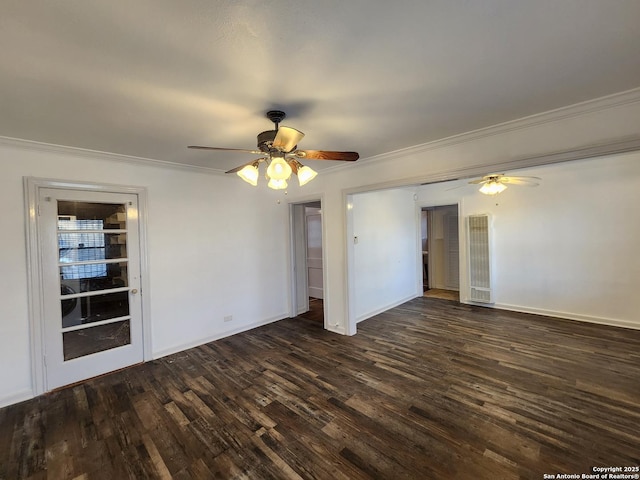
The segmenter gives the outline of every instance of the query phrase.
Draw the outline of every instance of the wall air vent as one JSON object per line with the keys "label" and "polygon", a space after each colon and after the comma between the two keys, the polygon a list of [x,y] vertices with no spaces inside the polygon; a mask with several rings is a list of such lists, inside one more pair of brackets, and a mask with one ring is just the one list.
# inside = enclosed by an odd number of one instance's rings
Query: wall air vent
{"label": "wall air vent", "polygon": [[474,302],[485,303],[493,303],[493,297],[491,277],[490,225],[490,216],[484,215],[471,215],[467,217],[468,240],[469,276],[469,300]]}

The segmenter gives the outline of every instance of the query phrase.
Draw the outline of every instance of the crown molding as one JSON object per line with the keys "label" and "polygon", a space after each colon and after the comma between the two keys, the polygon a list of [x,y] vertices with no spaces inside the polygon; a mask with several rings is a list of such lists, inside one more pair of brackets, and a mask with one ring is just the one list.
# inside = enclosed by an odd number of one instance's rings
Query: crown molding
{"label": "crown molding", "polygon": [[[364,163],[368,165],[387,160],[405,156],[414,155],[441,148],[474,141],[480,139],[576,117],[640,102],[640,87],[633,89],[593,99],[548,111],[493,125],[413,146],[361,159],[361,162],[352,162],[322,169],[323,173],[337,172],[343,169],[356,168]],[[151,166],[155,166],[216,175],[225,175],[222,170],[207,167],[154,159],[53,144],[9,137],[0,136],[0,145],[27,150],[34,150],[99,159]]]}
{"label": "crown molding", "polygon": [[[367,165],[391,159],[418,154],[429,151],[465,143],[510,132],[529,128],[570,118],[580,117],[589,114],[640,102],[640,87],[637,88],[589,100],[575,104],[486,127],[401,149],[377,155],[363,159]],[[354,163],[327,168],[322,172],[332,172],[348,168],[353,168],[358,166]]]}
{"label": "crown molding", "polygon": [[61,154],[84,158],[89,158],[101,160],[116,161],[124,163],[169,168],[186,171],[217,175],[222,175],[225,173],[220,170],[207,167],[147,158],[114,153],[61,145],[52,144],[10,137],[0,136],[0,146],[32,151],[39,151],[48,153]]}
{"label": "crown molding", "polygon": [[591,158],[621,154],[640,151],[640,135],[636,136],[620,138],[607,142],[588,145],[580,148],[545,153],[539,155],[522,157],[486,164],[477,164],[435,172],[422,176],[414,176],[395,179],[390,181],[364,185],[343,190],[343,194],[352,194],[384,189],[407,187],[464,179],[485,175],[489,172],[498,172],[535,167]]}

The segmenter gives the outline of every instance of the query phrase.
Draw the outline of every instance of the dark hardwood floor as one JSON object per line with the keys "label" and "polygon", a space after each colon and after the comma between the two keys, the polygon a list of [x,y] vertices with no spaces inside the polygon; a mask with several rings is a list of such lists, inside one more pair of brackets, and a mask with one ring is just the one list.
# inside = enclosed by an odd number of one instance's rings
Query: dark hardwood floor
{"label": "dark hardwood floor", "polygon": [[640,462],[640,331],[636,331],[468,306],[444,300],[419,298],[359,324],[356,337],[344,337],[324,331],[320,321],[301,318],[285,320],[100,378],[0,410],[0,479],[66,479],[217,478],[260,479],[281,478],[330,479],[541,479],[545,473],[590,474],[592,466],[637,466]]}
{"label": "dark hardwood floor", "polygon": [[302,318],[319,322],[322,326],[324,323],[324,314],[323,299],[313,298],[309,298],[309,310],[299,316]]}
{"label": "dark hardwood floor", "polygon": [[436,298],[455,301],[458,302],[460,298],[459,292],[454,290],[437,289],[433,288],[424,291],[424,297],[432,298]]}

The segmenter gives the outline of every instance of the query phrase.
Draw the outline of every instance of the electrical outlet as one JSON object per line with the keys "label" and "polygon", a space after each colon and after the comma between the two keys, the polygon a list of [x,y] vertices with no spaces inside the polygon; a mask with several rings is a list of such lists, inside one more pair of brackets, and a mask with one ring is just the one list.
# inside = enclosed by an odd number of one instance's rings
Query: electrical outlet
{"label": "electrical outlet", "polygon": [[223,320],[225,321],[223,322],[229,322],[233,320],[233,316],[231,315],[227,315],[229,316],[225,316]]}

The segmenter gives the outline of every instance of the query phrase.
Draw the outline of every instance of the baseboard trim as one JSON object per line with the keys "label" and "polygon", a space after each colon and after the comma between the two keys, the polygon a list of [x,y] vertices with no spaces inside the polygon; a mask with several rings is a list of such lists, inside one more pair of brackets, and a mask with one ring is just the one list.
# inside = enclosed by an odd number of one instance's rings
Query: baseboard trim
{"label": "baseboard trim", "polygon": [[28,400],[29,400],[35,397],[34,393],[32,389],[25,389],[5,396],[0,397],[0,408],[1,408]]}
{"label": "baseboard trim", "polygon": [[177,353],[214,341],[218,340],[240,333],[262,326],[285,319],[290,317],[288,313],[282,313],[281,315],[275,316],[264,320],[243,325],[234,329],[227,330],[223,332],[207,337],[202,338],[186,343],[158,351],[152,353],[153,360]]}
{"label": "baseboard trim", "polygon": [[617,319],[585,315],[566,312],[562,312],[536,308],[525,307],[514,305],[497,303],[495,304],[473,304],[476,305],[503,310],[534,314],[552,317],[571,320],[617,327],[640,330],[640,323]]}
{"label": "baseboard trim", "polygon": [[365,314],[361,315],[356,318],[356,323],[359,323],[381,313],[396,307],[400,305],[418,297],[423,296],[420,294],[416,294],[414,293],[409,296],[404,298],[400,300],[374,310]]}

